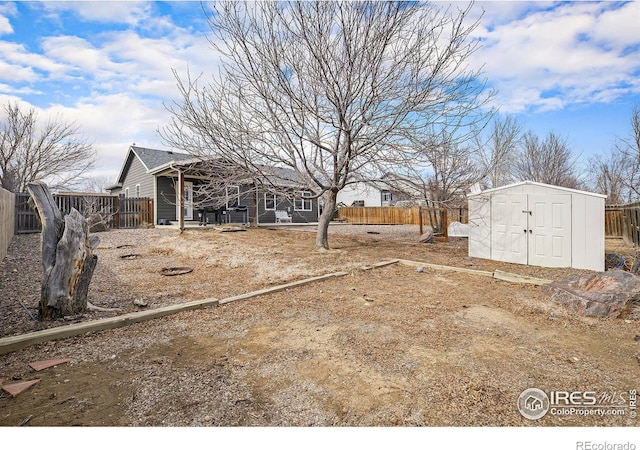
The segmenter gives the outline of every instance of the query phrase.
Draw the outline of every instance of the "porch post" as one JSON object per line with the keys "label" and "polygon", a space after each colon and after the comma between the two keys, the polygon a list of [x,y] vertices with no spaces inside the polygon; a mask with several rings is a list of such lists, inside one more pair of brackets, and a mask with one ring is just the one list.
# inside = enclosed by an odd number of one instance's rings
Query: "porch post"
{"label": "porch post", "polygon": [[185,229],[184,224],[184,176],[182,170],[178,170],[178,183],[179,187],[178,198],[178,206],[179,204],[178,213],[179,228],[182,232]]}

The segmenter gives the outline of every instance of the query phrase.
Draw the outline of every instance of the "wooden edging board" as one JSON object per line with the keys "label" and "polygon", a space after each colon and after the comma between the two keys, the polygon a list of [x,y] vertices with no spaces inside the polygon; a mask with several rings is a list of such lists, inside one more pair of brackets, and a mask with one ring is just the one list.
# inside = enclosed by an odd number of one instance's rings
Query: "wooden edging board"
{"label": "wooden edging board", "polygon": [[417,267],[431,268],[439,270],[446,270],[460,272],[470,273],[483,276],[493,277],[493,272],[464,268],[434,264],[422,262],[401,259],[398,261],[402,264],[410,266]]}
{"label": "wooden edging board", "polygon": [[498,270],[492,272],[451,266],[447,266],[408,260],[401,259],[397,260],[402,264],[415,267],[420,267],[431,268],[439,270],[447,270],[459,272],[469,273],[477,275],[491,277],[503,281],[540,285],[548,284],[552,282],[551,280],[543,279],[515,274]]}
{"label": "wooden edging board", "polygon": [[[226,304],[235,301],[247,299],[296,287],[332,278],[346,276],[348,272],[337,272],[319,276],[313,277],[218,300],[213,298],[188,302],[145,311],[134,312],[112,317],[81,323],[47,329],[15,336],[0,338],[0,355],[12,352],[38,343],[75,336],[86,333],[112,329],[185,311]],[[362,269],[367,270],[398,263],[416,267],[427,267],[440,270],[448,270],[492,277],[500,280],[541,285],[550,283],[551,281],[532,277],[528,277],[497,270],[493,272],[447,266],[400,259],[380,262]]]}
{"label": "wooden edging board", "polygon": [[106,330],[126,326],[133,323],[140,322],[186,311],[198,309],[250,298],[291,288],[331,278],[345,276],[348,272],[336,272],[259,290],[219,300],[212,298],[163,307],[145,311],[140,311],[102,319],[52,328],[20,335],[0,338],[0,355],[12,352],[34,344],[75,336],[86,333]]}

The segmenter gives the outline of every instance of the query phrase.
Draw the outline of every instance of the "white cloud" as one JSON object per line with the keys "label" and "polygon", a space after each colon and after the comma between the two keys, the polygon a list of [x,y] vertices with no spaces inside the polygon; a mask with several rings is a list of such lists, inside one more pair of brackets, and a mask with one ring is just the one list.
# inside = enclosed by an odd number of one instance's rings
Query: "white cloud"
{"label": "white cloud", "polygon": [[13,33],[13,29],[10,23],[8,18],[0,15],[0,35],[8,34],[12,34]]}
{"label": "white cloud", "polygon": [[556,4],[551,8],[542,8],[538,5],[522,17],[511,21],[496,11],[505,5],[501,3],[486,3],[487,13],[476,35],[483,40],[484,47],[472,57],[475,65],[485,63],[485,72],[490,81],[501,91],[499,97],[502,108],[508,112],[517,112],[529,108],[544,110],[561,108],[571,103],[585,103],[610,100],[636,89],[638,84],[631,82],[640,67],[638,48],[640,44],[640,35],[631,31],[636,28],[640,11],[639,4],[617,4],[585,2],[569,2]]}
{"label": "white cloud", "polygon": [[92,141],[98,156],[97,170],[104,174],[112,174],[114,178],[120,168],[129,145],[135,142],[142,145],[158,148],[163,148],[156,131],[168,121],[168,114],[160,102],[136,98],[123,93],[108,95],[95,94],[91,97],[80,99],[74,106],[52,105],[48,108],[41,110],[41,117],[51,118],[60,117],[66,122],[75,122],[78,126],[81,133]]}
{"label": "white cloud", "polygon": [[151,9],[150,2],[122,1],[72,1],[68,2],[43,2],[42,5],[49,15],[56,15],[62,12],[72,12],[79,16],[82,20],[100,23],[121,23],[134,26],[143,21],[149,16]]}

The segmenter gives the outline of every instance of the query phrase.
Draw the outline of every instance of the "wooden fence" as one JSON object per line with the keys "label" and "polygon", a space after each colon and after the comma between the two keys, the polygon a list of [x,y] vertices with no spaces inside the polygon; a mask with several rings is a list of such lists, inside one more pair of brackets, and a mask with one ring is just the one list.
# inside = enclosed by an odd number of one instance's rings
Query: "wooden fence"
{"label": "wooden fence", "polygon": [[7,250],[14,234],[15,197],[12,193],[0,187],[0,261],[6,256]]}
{"label": "wooden fence", "polygon": [[623,211],[622,207],[613,206],[611,207],[607,206],[605,209],[605,237],[623,237]]}
{"label": "wooden fence", "polygon": [[[54,194],[53,197],[62,213],[67,215],[73,207],[86,217],[99,217],[106,227],[113,229],[136,228],[146,223],[153,224],[153,198],[119,198],[118,196],[82,194]],[[41,228],[39,217],[29,200],[29,193],[15,194],[15,227],[16,233],[27,233],[40,232]]]}
{"label": "wooden fence", "polygon": [[632,244],[636,247],[640,247],[640,202],[623,205],[609,206],[605,207],[605,237],[622,237],[628,244]]}
{"label": "wooden fence", "polygon": [[342,207],[338,209],[338,218],[347,222],[357,224],[394,224],[417,225],[421,223],[426,226],[432,226],[435,232],[444,233],[449,223],[456,221],[464,223],[468,223],[468,210],[465,208],[445,208],[409,207]]}

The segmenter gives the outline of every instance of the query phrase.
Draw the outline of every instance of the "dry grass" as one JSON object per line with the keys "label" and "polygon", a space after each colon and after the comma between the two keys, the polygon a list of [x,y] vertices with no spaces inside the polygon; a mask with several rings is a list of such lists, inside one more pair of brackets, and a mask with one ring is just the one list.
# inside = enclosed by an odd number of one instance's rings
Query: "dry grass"
{"label": "dry grass", "polygon": [[[30,425],[277,426],[637,426],[637,420],[629,417],[557,417],[549,415],[535,423],[522,418],[515,408],[516,398],[527,387],[625,392],[637,386],[640,326],[634,321],[586,319],[574,316],[544,297],[537,286],[513,284],[475,275],[426,269],[420,274],[414,268],[398,265],[364,271],[360,267],[384,260],[400,258],[486,270],[500,270],[558,280],[581,271],[534,268],[468,258],[463,241],[424,245],[409,241],[412,231],[395,228],[343,228],[352,234],[332,234],[332,252],[313,252],[314,234],[296,230],[251,230],[239,233],[221,233],[199,230],[182,233],[157,230],[113,231],[102,236],[98,267],[90,293],[92,302],[133,310],[132,300],[142,297],[155,306],[213,296],[223,297],[252,290],[277,282],[340,270],[349,271],[348,276],[209,309],[183,313],[119,329],[43,344],[5,355],[0,362],[0,378],[32,379],[26,362],[68,356],[74,362],[37,374],[42,381],[26,394],[13,399],[0,395],[0,425],[15,425],[32,413]],[[1,265],[3,280],[10,280],[13,295],[21,295],[14,266],[19,257],[13,256]],[[193,266],[194,272],[180,277],[163,277],[157,272],[164,266]],[[127,261],[118,258],[123,253],[141,253],[142,258]],[[14,332],[32,326],[28,320],[11,325]],[[20,245],[38,243],[30,237],[19,237]],[[20,306],[8,314],[26,316]],[[79,320],[101,317],[103,313],[87,315]],[[37,275],[24,279],[37,284]]]}

